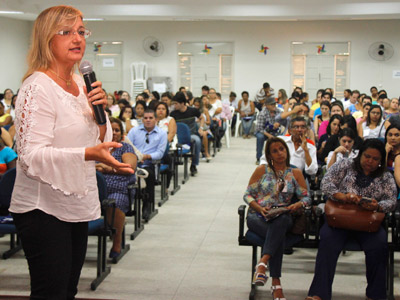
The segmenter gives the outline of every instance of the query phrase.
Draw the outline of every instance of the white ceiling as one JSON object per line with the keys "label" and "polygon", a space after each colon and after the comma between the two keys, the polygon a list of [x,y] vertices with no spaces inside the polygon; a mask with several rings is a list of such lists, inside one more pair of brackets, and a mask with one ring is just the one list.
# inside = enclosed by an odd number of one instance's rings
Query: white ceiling
{"label": "white ceiling", "polygon": [[400,1],[382,0],[352,0],[348,1],[342,0],[146,0],[69,0],[68,2],[55,0],[0,0],[0,11],[21,11],[25,14],[13,15],[0,15],[6,17],[29,20],[34,20],[41,11],[48,7],[67,3],[81,10],[86,18],[102,18],[106,21],[115,21],[138,20],[148,21],[159,20],[190,21],[218,20],[275,21],[318,20],[365,20],[388,19],[400,19]]}

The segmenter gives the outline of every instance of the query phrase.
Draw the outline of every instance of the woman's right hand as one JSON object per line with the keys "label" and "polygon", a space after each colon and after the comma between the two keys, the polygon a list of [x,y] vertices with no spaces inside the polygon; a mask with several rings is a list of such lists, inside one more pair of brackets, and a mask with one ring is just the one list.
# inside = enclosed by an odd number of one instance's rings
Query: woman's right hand
{"label": "woman's right hand", "polygon": [[385,147],[387,155],[388,154],[393,150],[393,146],[388,143],[386,143]]}
{"label": "woman's right hand", "polygon": [[266,217],[267,213],[269,209],[268,207],[264,207],[260,206],[260,209],[257,211],[264,217]]}
{"label": "woman's right hand", "polygon": [[90,160],[101,162],[117,170],[123,171],[127,173],[134,174],[134,170],[132,168],[130,164],[122,163],[118,161],[112,156],[110,152],[110,148],[121,148],[122,144],[115,142],[104,142],[93,147],[89,147],[85,149],[85,160],[89,161]]}
{"label": "woman's right hand", "polygon": [[337,155],[337,153],[341,153],[343,154],[347,152],[347,150],[344,146],[341,146],[337,147],[334,151]]}

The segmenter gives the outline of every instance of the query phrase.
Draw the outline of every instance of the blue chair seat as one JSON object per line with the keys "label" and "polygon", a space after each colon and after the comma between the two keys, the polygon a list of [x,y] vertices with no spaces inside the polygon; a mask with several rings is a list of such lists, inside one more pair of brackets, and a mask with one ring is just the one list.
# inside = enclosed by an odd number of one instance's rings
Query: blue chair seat
{"label": "blue chair seat", "polygon": [[16,228],[14,224],[0,224],[0,234],[16,234],[17,232]]}
{"label": "blue chair seat", "polygon": [[189,153],[190,151],[190,149],[178,149],[178,154],[180,155],[184,155]]}
{"label": "blue chair seat", "polygon": [[160,168],[160,172],[166,172],[167,171],[169,167],[168,164],[161,164]]}
{"label": "blue chair seat", "polygon": [[100,230],[104,228],[104,219],[101,218],[99,219],[88,222],[88,234],[91,235],[96,235],[96,233]]}

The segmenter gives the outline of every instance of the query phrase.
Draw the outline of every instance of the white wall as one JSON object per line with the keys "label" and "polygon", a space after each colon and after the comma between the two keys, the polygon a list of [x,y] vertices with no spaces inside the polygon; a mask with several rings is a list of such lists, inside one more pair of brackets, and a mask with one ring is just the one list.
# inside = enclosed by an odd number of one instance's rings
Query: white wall
{"label": "white wall", "polygon": [[9,18],[0,17],[0,42],[1,40],[0,49],[0,93],[3,93],[6,88],[11,88],[15,93],[20,86],[22,77],[26,70],[26,56],[29,46],[30,37],[32,22],[16,20]]}
{"label": "white wall", "polygon": [[[268,81],[276,89],[283,88],[290,90],[290,45],[291,41],[328,42],[351,41],[350,80],[350,89],[358,89],[364,92],[368,92],[370,86],[382,84],[382,88],[386,89],[390,96],[400,96],[400,79],[392,79],[392,70],[400,70],[400,42],[398,32],[400,25],[400,20],[377,21],[275,22],[122,22],[90,22],[86,25],[94,32],[89,41],[123,41],[123,55],[124,73],[121,88],[129,90],[130,77],[129,66],[132,61],[147,61],[150,67],[150,75],[157,76],[169,76],[173,78],[175,88],[177,88],[177,70],[178,66],[177,41],[198,42],[234,42],[234,90],[239,93],[243,90],[248,90],[252,97],[263,82]],[[25,60],[21,59],[28,43],[27,32],[29,25],[15,20],[15,29],[9,26],[7,22],[0,18],[0,35],[3,41],[13,39],[13,43],[3,44],[0,49],[4,49],[16,59],[0,63],[3,71],[1,86],[8,86],[4,81],[4,71],[14,68],[12,80],[9,85],[15,85],[15,74],[20,72],[19,79],[23,74]],[[388,62],[377,62],[370,59],[368,55],[368,47],[375,41],[383,41],[391,43],[395,50],[394,56]],[[142,47],[142,40],[148,36],[154,36],[163,42],[165,50],[163,55],[159,57],[152,57],[146,54]],[[257,51],[262,43],[270,48],[269,53],[265,56]],[[89,47],[86,51],[93,51]]]}

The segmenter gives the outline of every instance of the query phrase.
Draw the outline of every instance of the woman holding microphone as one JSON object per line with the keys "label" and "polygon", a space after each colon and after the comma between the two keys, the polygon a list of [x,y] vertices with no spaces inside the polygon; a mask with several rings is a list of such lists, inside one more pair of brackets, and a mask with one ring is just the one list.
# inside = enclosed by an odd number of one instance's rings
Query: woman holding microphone
{"label": "woman holding microphone", "polygon": [[108,102],[100,81],[92,83],[93,89],[88,94],[81,75],[74,73],[84,54],[86,41],[91,32],[84,27],[81,11],[69,6],[56,6],[44,10],[36,19],[33,29],[30,49],[28,55],[28,70],[23,79],[16,105],[16,140],[19,157],[17,164],[17,174],[10,207],[28,262],[31,280],[31,299],[74,299],[81,270],[86,253],[88,221],[100,218],[100,206],[98,195],[95,168],[95,160],[111,166],[116,170],[125,170],[130,173],[134,172],[130,165],[118,162],[110,153],[110,148],[120,148],[120,144],[112,141],[112,131],[108,119],[105,125],[98,125],[95,120],[92,105],[102,105],[103,110]]}

